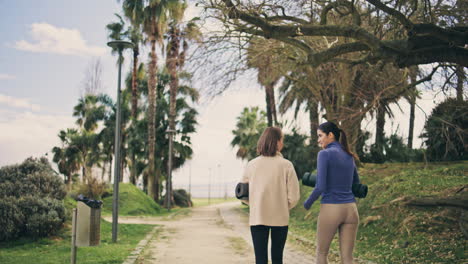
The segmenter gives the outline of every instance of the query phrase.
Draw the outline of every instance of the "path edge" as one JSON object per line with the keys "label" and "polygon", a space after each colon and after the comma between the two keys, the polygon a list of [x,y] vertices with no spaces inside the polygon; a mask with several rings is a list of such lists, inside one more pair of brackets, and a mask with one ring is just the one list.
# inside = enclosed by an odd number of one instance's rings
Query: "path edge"
{"label": "path edge", "polygon": [[137,245],[135,249],[133,250],[122,264],[135,264],[140,255],[143,250],[151,240],[152,239],[154,235],[160,227],[161,226],[155,226],[145,237],[145,238],[140,241]]}

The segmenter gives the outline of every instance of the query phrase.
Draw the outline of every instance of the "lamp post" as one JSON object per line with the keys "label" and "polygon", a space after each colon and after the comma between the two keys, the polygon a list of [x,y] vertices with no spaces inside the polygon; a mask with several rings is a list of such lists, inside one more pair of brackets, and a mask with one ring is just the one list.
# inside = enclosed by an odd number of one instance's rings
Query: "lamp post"
{"label": "lamp post", "polygon": [[211,200],[211,168],[209,168],[209,179],[208,194],[208,203],[210,206],[211,202],[210,204]]}
{"label": "lamp post", "polygon": [[133,48],[133,43],[125,41],[119,40],[107,42],[108,46],[118,51],[118,62],[119,66],[118,73],[118,79],[117,102],[116,120],[115,137],[115,142],[114,146],[115,154],[114,177],[113,203],[112,218],[112,240],[114,243],[117,242],[118,225],[118,208],[119,186],[121,167],[120,157],[121,151],[121,104],[120,100],[121,90],[121,78],[122,58],[122,53],[125,48]]}

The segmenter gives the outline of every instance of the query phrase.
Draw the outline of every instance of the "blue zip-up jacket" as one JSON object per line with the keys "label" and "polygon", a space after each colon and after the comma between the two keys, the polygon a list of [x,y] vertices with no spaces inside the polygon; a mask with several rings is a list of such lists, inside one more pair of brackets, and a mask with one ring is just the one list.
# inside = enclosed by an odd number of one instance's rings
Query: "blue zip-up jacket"
{"label": "blue zip-up jacket", "polygon": [[319,151],[317,159],[317,176],[316,185],[313,191],[309,197],[304,203],[304,208],[309,209],[318,198],[321,195],[322,196],[321,203],[332,204],[352,203],[356,201],[351,188],[353,184],[360,183],[359,178],[353,157],[344,151],[341,144],[335,141],[328,144],[325,149]]}

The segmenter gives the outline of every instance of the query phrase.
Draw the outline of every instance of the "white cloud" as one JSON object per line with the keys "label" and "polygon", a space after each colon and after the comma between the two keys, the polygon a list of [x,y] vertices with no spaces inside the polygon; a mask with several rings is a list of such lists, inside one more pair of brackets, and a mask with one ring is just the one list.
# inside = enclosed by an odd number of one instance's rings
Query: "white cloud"
{"label": "white cloud", "polygon": [[32,23],[30,33],[34,42],[29,42],[25,40],[17,41],[14,46],[19,50],[42,53],[50,53],[66,55],[88,55],[97,56],[105,54],[106,50],[104,47],[88,45],[78,30],[74,29],[61,28],[45,23]]}
{"label": "white cloud", "polygon": [[15,79],[16,77],[12,75],[8,74],[1,74],[0,72],[0,80],[6,80]]}
{"label": "white cloud", "polygon": [[41,107],[39,105],[31,103],[28,99],[21,98],[17,98],[1,94],[0,95],[0,106],[5,105],[11,107],[20,108],[29,110],[34,111],[40,111]]}
{"label": "white cloud", "polygon": [[59,145],[60,141],[57,135],[61,129],[74,126],[74,120],[71,116],[39,114],[28,112],[18,113],[0,110],[0,115],[3,117],[8,116],[8,118],[1,118],[0,121],[0,151],[0,166],[21,162],[29,156],[39,157],[50,151],[55,146]]}

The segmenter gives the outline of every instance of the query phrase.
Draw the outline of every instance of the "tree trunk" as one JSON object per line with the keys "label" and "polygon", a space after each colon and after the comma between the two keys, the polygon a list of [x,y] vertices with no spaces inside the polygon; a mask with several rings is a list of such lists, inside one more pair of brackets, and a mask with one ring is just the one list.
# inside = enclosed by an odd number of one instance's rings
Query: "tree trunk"
{"label": "tree trunk", "polygon": [[381,157],[375,157],[377,162],[383,162],[383,153],[385,137],[384,129],[385,125],[385,103],[381,102],[377,109],[376,118],[376,126],[375,145],[378,152],[377,154]]}
{"label": "tree trunk", "polygon": [[138,66],[138,57],[139,53],[138,51],[138,47],[133,48],[133,64],[132,83],[132,112],[131,110],[132,115],[135,120],[137,119],[137,115],[138,97],[137,76]]}
{"label": "tree trunk", "polygon": [[[415,118],[416,95],[417,89],[418,88],[414,87],[413,87],[409,98],[410,108],[409,133],[408,131],[408,148],[412,149],[413,147],[414,124]],[[417,72],[418,70],[416,66],[415,69],[411,69],[410,74],[411,83],[415,83],[417,80]]]}
{"label": "tree trunk", "polygon": [[148,195],[154,199],[157,203],[159,200],[159,180],[155,173],[155,138],[156,134],[155,125],[156,101],[156,90],[157,78],[156,74],[157,68],[156,41],[155,37],[152,35],[151,42],[151,48],[149,68],[148,93],[148,108],[147,112],[148,122],[148,161],[149,165],[148,172]]}
{"label": "tree trunk", "polygon": [[69,176],[68,174],[67,183],[68,191],[70,192],[72,189],[72,174],[70,174]]}
{"label": "tree trunk", "polygon": [[274,92],[274,87],[276,83],[276,81],[272,81],[274,82],[270,82],[265,85],[266,105],[267,110],[268,126],[276,126],[278,123],[277,119],[276,106]]}
{"label": "tree trunk", "polygon": [[173,140],[175,132],[176,106],[176,101],[177,93],[179,82],[177,74],[179,56],[180,42],[179,35],[179,30],[177,26],[172,26],[170,30],[170,49],[168,50],[167,61],[166,65],[169,71],[170,77],[170,95],[169,118],[169,144],[167,173],[166,186],[166,198],[164,202],[167,209],[173,206],[172,180],[173,156]]}
{"label": "tree trunk", "polygon": [[86,183],[86,169],[84,164],[82,167],[82,177],[81,181],[82,183]]}
{"label": "tree trunk", "polygon": [[456,91],[457,97],[456,97],[458,101],[463,101],[463,88],[466,77],[463,66],[457,65],[456,70],[457,82]]}
{"label": "tree trunk", "polygon": [[112,155],[110,155],[109,164],[109,172],[108,179],[108,183],[111,183],[112,181],[112,166],[113,162],[112,164],[113,159]]}
{"label": "tree trunk", "polygon": [[106,163],[107,162],[103,161],[102,169],[101,180],[103,182],[105,181],[105,177],[106,169],[105,165],[106,167]]}
{"label": "tree trunk", "polygon": [[274,88],[276,84],[277,81],[274,81],[270,83],[269,91],[270,95],[270,106],[272,114],[273,121],[273,125],[276,126],[278,125],[277,115],[275,97]]}
{"label": "tree trunk", "polygon": [[120,166],[120,175],[119,182],[123,182],[124,174],[124,156],[123,154],[120,162],[121,163]]}
{"label": "tree trunk", "polygon": [[317,135],[317,131],[319,124],[318,104],[318,102],[312,99],[309,99],[309,111],[310,131],[310,135],[311,139],[310,143],[311,145],[316,144],[318,139]]}
{"label": "tree trunk", "polygon": [[130,182],[134,185],[136,185],[137,178],[136,175],[136,158],[134,153],[131,154],[131,158],[130,175]]}

